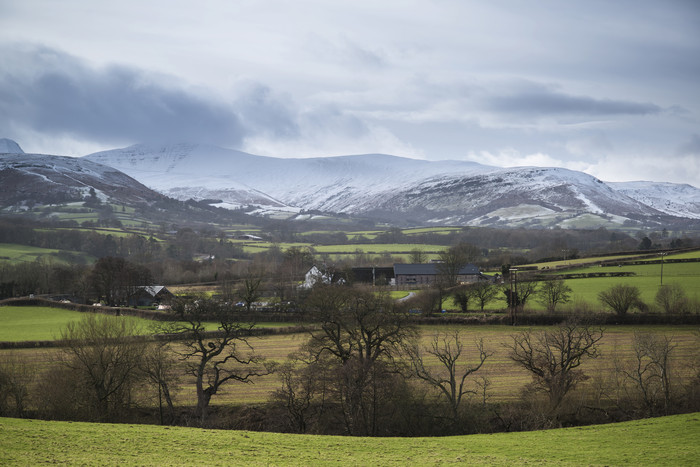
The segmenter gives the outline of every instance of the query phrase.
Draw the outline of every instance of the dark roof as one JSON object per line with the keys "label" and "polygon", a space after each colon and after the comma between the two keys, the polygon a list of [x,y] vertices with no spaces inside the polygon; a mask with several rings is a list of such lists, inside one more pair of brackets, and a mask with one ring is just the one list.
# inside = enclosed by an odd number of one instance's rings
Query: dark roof
{"label": "dark roof", "polygon": [[394,278],[394,267],[352,267],[353,278],[357,281],[371,281],[373,277],[378,278],[382,276],[389,279]]}
{"label": "dark roof", "polygon": [[[394,271],[395,275],[437,275],[438,273],[437,263],[405,264],[397,263],[394,266]],[[478,275],[479,271],[478,267],[472,264],[467,264],[459,271],[458,275]]]}

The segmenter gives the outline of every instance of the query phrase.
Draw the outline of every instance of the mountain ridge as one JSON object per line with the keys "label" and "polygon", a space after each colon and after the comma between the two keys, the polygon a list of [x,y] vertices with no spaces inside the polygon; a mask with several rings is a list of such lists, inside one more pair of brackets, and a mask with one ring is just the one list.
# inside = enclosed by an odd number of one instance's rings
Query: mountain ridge
{"label": "mountain ridge", "polygon": [[211,206],[246,210],[258,215],[275,218],[304,219],[323,213],[358,216],[393,223],[530,227],[576,227],[580,228],[650,226],[700,219],[700,191],[691,185],[660,182],[605,182],[585,173],[557,167],[495,167],[468,161],[429,161],[382,154],[371,154],[289,159],[260,156],[204,144],[142,144],[100,152],[79,158],[24,153],[15,141],[0,138],[0,178],[3,188],[0,200],[6,209],[19,209],[26,204],[84,199],[90,187],[102,198],[133,203],[152,203],[164,199],[204,201]]}
{"label": "mountain ridge", "polygon": [[477,225],[530,222],[523,213],[539,211],[540,226],[555,226],[584,214],[599,218],[601,223],[615,225],[663,216],[700,218],[700,190],[690,186],[687,201],[670,209],[662,201],[650,205],[642,201],[645,197],[639,192],[618,190],[588,174],[556,167],[493,167],[469,161],[428,161],[381,154],[286,159],[254,155],[209,145],[184,143],[165,145],[138,145],[91,154],[84,158],[116,167],[160,192],[178,199],[221,199],[217,205],[232,208],[253,205],[260,214],[286,212],[290,215],[310,210],[360,215],[374,214],[397,219],[410,212],[420,222]]}

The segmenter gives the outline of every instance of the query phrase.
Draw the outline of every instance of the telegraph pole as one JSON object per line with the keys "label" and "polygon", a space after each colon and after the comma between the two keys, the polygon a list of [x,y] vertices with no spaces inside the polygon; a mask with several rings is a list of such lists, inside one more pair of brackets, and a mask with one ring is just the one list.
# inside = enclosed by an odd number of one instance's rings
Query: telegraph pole
{"label": "telegraph pole", "polygon": [[663,286],[663,275],[664,257],[669,253],[665,252],[661,252],[663,253],[660,253],[661,258],[661,262],[660,281],[660,285]]}
{"label": "telegraph pole", "polygon": [[510,279],[510,294],[511,316],[511,324],[515,325],[516,321],[517,303],[517,269],[512,267],[509,271]]}

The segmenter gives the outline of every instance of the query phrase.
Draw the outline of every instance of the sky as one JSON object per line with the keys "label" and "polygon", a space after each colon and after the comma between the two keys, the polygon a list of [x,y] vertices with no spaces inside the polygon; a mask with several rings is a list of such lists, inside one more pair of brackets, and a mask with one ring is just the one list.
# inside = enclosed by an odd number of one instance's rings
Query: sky
{"label": "sky", "polygon": [[207,143],[266,156],[303,157],[379,153],[430,160],[471,160],[495,166],[558,166],[583,171],[606,181],[654,180],[700,185],[700,0],[479,1],[463,0],[301,0],[293,1],[271,0],[119,0],[0,0],[0,136],[16,140],[26,152],[77,156],[139,143]]}

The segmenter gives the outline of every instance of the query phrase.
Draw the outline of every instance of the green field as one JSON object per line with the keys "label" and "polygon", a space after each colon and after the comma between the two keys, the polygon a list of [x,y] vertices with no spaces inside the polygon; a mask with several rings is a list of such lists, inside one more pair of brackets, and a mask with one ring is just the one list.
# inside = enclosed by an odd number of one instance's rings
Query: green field
{"label": "green field", "polygon": [[[6,306],[0,308],[0,342],[11,342],[53,340],[59,337],[62,329],[70,322],[82,320],[86,313],[58,308],[22,306]],[[133,320],[141,335],[151,334],[158,322],[146,319],[128,316],[123,316],[119,319]],[[256,327],[287,327],[290,323],[276,323],[256,323]],[[205,323],[205,328],[213,330],[217,328],[218,323]]]}
{"label": "green field", "polygon": [[0,262],[6,261],[12,264],[27,262],[33,262],[39,259],[49,259],[57,264],[71,264],[62,258],[62,254],[73,257],[84,257],[88,262],[95,259],[85,253],[29,246],[16,244],[0,243]]}
{"label": "green field", "polygon": [[273,243],[261,241],[254,242],[247,240],[231,240],[231,242],[241,246],[246,253],[252,254],[264,252],[274,246],[278,247],[283,251],[293,247],[302,248],[311,248],[318,255],[328,255],[337,260],[353,258],[359,254],[374,255],[384,255],[388,254],[396,259],[400,258],[406,261],[410,258],[410,254],[412,250],[419,250],[425,253],[428,259],[438,258],[439,253],[449,247],[441,245],[415,244],[398,243],[390,244],[368,244],[362,243],[354,244],[318,245],[310,243]]}
{"label": "green field", "polygon": [[[596,273],[629,272],[635,275],[627,277],[608,277],[569,279],[565,283],[574,290],[572,295],[575,299],[585,301],[593,305],[598,306],[598,293],[617,284],[624,284],[638,287],[641,292],[641,299],[648,304],[653,304],[656,293],[661,285],[661,264],[625,265],[623,264],[619,267],[605,267],[593,266],[581,268],[568,269],[562,273]],[[688,297],[696,299],[700,298],[700,262],[693,262],[689,263],[665,263],[663,267],[663,285],[678,284],[684,289]]]}
{"label": "green field", "polygon": [[[0,341],[15,342],[41,340],[53,340],[59,338],[62,329],[70,322],[82,320],[86,313],[64,309],[43,307],[8,306],[0,308],[0,321],[2,325],[0,329]],[[139,330],[144,334],[149,333],[154,323],[153,321],[132,317],[123,317],[121,318],[135,321]]]}
{"label": "green field", "polygon": [[700,414],[696,413],[613,424],[531,432],[424,438],[360,438],[313,435],[300,435],[141,425],[77,423],[0,418],[0,464],[7,466],[45,464],[98,465],[416,465],[458,464],[475,465],[621,465],[687,466],[697,465],[700,460]]}

